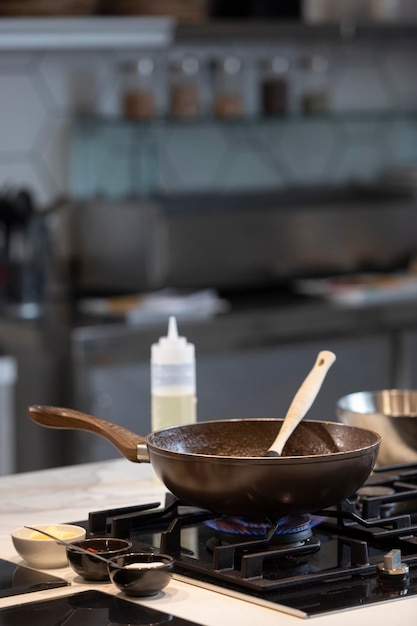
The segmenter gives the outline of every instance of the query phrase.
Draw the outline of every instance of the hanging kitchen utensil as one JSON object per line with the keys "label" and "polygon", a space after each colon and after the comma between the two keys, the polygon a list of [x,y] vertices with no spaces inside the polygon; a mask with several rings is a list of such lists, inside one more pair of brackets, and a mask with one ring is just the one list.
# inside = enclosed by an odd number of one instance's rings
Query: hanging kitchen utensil
{"label": "hanging kitchen utensil", "polygon": [[281,456],[284,447],[288,439],[311,407],[321,387],[325,377],[329,369],[336,359],[335,353],[328,351],[321,351],[318,356],[312,369],[297,392],[288,410],[281,428],[276,438],[264,456],[277,457]]}

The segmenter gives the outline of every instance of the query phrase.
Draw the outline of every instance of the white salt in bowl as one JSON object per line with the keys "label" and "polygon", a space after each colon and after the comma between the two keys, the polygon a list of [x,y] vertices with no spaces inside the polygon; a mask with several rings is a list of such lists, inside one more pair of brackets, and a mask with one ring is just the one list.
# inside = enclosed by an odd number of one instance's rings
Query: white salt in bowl
{"label": "white salt in bowl", "polygon": [[139,553],[131,553],[120,555],[111,559],[107,567],[111,581],[120,591],[129,596],[151,596],[158,593],[167,586],[171,579],[174,563],[173,557],[169,555],[149,552],[143,552]]}
{"label": "white salt in bowl", "polygon": [[[51,539],[25,527],[21,527],[11,531],[11,537],[16,551],[27,564],[34,568],[45,569],[64,567],[68,565],[66,547],[58,544]],[[66,543],[71,543],[84,540],[86,536],[86,530],[80,526],[68,524],[33,524],[33,527],[50,533]]]}

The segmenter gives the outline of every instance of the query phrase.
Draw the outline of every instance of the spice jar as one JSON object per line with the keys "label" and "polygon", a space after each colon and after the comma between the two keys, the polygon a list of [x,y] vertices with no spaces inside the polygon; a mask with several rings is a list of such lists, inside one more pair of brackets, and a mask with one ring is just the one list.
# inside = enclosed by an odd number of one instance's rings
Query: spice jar
{"label": "spice jar", "polygon": [[235,56],[229,56],[215,61],[213,68],[213,89],[214,93],[213,110],[214,115],[219,118],[235,118],[241,116],[243,112],[243,80],[241,68],[241,60]]}
{"label": "spice jar", "polygon": [[302,61],[302,67],[304,70],[304,92],[302,96],[302,109],[305,114],[317,114],[326,113],[329,108],[329,95],[328,74],[329,62],[327,58],[320,54],[315,54]]}
{"label": "spice jar", "polygon": [[175,60],[170,63],[170,80],[169,103],[169,111],[172,116],[178,118],[190,118],[197,117],[201,114],[199,75],[199,63],[198,59],[192,56],[186,56],[181,59]]}
{"label": "spice jar", "polygon": [[149,57],[143,57],[135,61],[130,61],[123,66],[124,78],[123,107],[123,113],[126,118],[135,119],[149,119],[154,117],[156,113],[156,108],[154,88],[154,71],[155,65],[153,59]]}
{"label": "spice jar", "polygon": [[279,56],[275,56],[272,58],[268,59],[262,63],[261,86],[261,110],[264,115],[269,116],[282,116],[286,114],[288,110],[288,86],[287,75],[289,66],[289,62],[285,57]]}

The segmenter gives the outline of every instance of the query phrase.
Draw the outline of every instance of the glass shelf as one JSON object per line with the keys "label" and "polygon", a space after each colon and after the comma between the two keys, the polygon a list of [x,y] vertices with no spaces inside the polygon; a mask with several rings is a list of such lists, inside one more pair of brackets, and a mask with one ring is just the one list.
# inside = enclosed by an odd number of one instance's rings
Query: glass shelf
{"label": "glass shelf", "polygon": [[222,119],[209,116],[190,119],[181,119],[166,117],[159,117],[147,121],[123,118],[118,116],[87,116],[77,118],[75,124],[85,128],[120,127],[135,127],[139,129],[148,130],[169,127],[204,127],[214,125],[224,128],[247,128],[280,124],[323,123],[339,124],[352,123],[385,123],[403,121],[412,121],[417,120],[417,110],[366,110],[331,112],[323,114],[311,114],[293,113],[280,117],[249,116],[230,119]]}
{"label": "glass shelf", "polygon": [[[269,118],[258,116],[228,120],[206,117],[190,120],[160,118],[150,121],[131,120],[116,116],[93,116],[76,118],[71,136],[71,189],[75,197],[103,195],[148,197],[154,193],[190,190],[271,188],[295,185],[307,178],[310,184],[338,184],[352,178],[374,180],[385,168],[396,163],[407,163],[416,161],[417,110],[342,111],[319,115],[292,114],[285,117]],[[315,159],[310,158],[312,145]]]}

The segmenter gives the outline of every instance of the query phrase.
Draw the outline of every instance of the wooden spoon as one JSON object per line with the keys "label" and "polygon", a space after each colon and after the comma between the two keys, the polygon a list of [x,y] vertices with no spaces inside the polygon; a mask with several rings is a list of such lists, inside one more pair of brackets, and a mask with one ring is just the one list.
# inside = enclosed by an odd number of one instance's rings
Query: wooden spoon
{"label": "wooden spoon", "polygon": [[335,353],[328,351],[321,351],[318,356],[312,369],[305,379],[295,396],[288,410],[280,430],[275,440],[264,456],[275,457],[280,457],[283,449],[287,441],[299,423],[304,417],[315,399],[321,387],[325,377],[329,369],[336,359]]}

